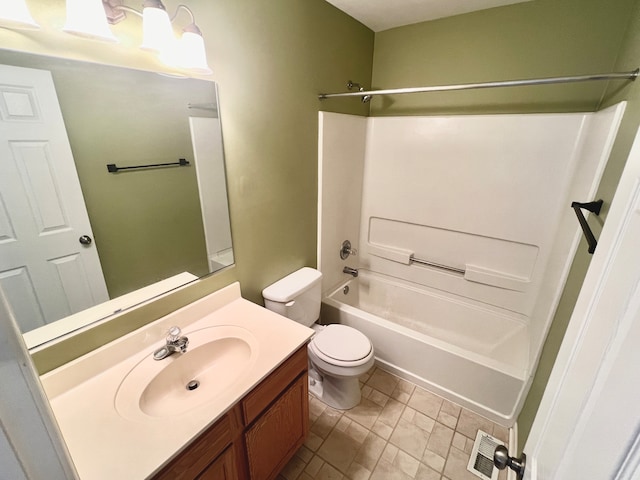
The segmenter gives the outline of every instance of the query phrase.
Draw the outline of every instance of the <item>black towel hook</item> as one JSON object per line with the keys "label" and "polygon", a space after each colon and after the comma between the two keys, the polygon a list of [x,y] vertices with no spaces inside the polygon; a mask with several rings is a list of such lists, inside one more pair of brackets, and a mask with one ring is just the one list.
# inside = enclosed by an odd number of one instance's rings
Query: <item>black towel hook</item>
{"label": "black towel hook", "polygon": [[604,200],[600,199],[599,200],[585,203],[575,202],[575,201],[571,203],[571,208],[573,208],[575,212],[584,234],[588,243],[588,253],[593,254],[597,245],[597,241],[581,210],[582,209],[588,210],[596,215],[599,215]]}

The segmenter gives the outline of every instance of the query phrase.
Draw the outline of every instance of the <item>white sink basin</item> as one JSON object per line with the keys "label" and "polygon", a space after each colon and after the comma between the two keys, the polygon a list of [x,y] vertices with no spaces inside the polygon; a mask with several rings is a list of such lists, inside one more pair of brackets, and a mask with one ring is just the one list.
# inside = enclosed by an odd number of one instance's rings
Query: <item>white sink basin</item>
{"label": "white sink basin", "polygon": [[185,354],[176,353],[162,360],[154,360],[151,351],[125,376],[116,393],[115,406],[119,414],[126,419],[149,421],[181,415],[206,404],[244,377],[254,364],[257,357],[258,343],[252,333],[242,327],[222,325],[184,332],[189,339],[189,346]]}

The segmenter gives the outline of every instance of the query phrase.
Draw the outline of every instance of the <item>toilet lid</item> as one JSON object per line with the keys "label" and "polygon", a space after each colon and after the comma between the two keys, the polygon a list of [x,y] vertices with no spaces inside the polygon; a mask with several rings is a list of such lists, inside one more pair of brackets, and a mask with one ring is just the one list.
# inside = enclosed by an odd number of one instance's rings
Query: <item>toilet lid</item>
{"label": "toilet lid", "polygon": [[313,343],[316,350],[330,358],[337,360],[350,362],[360,360],[366,357],[370,354],[372,347],[370,341],[364,334],[353,328],[348,326],[337,324],[331,324],[314,336]]}

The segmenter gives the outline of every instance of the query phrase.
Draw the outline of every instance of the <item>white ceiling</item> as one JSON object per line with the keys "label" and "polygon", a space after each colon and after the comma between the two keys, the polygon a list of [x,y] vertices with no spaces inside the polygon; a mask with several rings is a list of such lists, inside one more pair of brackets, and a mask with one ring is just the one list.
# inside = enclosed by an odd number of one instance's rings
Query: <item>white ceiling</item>
{"label": "white ceiling", "polygon": [[327,1],[376,32],[392,28],[465,13],[523,2],[532,0],[327,0]]}

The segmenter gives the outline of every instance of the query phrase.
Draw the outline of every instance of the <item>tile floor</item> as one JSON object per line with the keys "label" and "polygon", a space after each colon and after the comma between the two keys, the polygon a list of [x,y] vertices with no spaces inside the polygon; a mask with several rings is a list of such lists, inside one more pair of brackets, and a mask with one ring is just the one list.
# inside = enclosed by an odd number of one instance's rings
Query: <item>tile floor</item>
{"label": "tile floor", "polygon": [[[477,430],[480,429],[504,441],[508,442],[508,430],[480,416],[376,367],[362,377],[362,402],[356,407],[347,411],[339,411],[327,406],[310,395],[310,433],[305,443],[279,475],[278,480],[476,480],[480,479],[466,470],[467,465]],[[506,471],[500,471],[499,480],[506,480]]]}

